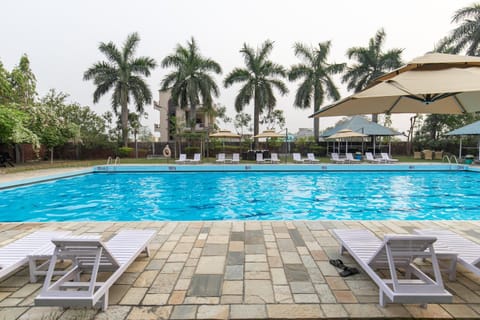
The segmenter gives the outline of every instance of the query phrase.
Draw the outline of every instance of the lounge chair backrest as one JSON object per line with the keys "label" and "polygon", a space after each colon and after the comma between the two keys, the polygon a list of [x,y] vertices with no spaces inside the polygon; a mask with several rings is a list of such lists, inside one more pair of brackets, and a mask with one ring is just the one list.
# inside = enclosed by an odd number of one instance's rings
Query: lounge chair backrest
{"label": "lounge chair backrest", "polygon": [[225,159],[225,153],[220,153],[218,154],[217,155],[217,160],[222,161],[226,160]]}
{"label": "lounge chair backrest", "polygon": [[70,239],[52,239],[53,244],[56,246],[56,255],[59,260],[75,260],[78,266],[83,267],[91,266],[95,260],[98,251],[101,247],[100,266],[100,270],[116,270],[120,265],[104,245],[103,241],[92,239]]}
{"label": "lounge chair backrest", "polygon": [[331,156],[331,158],[335,160],[339,160],[339,154],[337,153],[333,153],[332,151]]}
{"label": "lounge chair backrest", "polygon": [[276,153],[271,153],[271,160],[274,161],[279,161],[278,156],[278,154]]}
{"label": "lounge chair backrest", "polygon": [[293,160],[296,161],[302,161],[300,153],[293,153]]}
{"label": "lounge chair backrest", "polygon": [[239,153],[233,153],[232,156],[232,161],[235,162],[239,162],[240,160]]}
{"label": "lounge chair backrest", "polygon": [[391,258],[397,268],[409,265],[416,252],[420,256],[424,254],[426,249],[432,246],[436,239],[435,237],[429,236],[407,235],[385,235],[384,238],[383,244],[371,258],[368,264],[374,267],[386,266],[390,265],[389,260]]}
{"label": "lounge chair backrest", "polygon": [[391,159],[390,158],[388,154],[386,153],[381,153],[381,155],[382,159],[387,160]]}
{"label": "lounge chair backrest", "polygon": [[372,153],[370,152],[366,152],[365,155],[367,160],[373,161],[375,160]]}
{"label": "lounge chair backrest", "polygon": [[200,161],[201,159],[201,154],[199,153],[195,153],[194,156],[193,161]]}
{"label": "lounge chair backrest", "polygon": [[180,154],[179,159],[177,160],[181,161],[185,161],[186,159],[186,154]]}
{"label": "lounge chair backrest", "polygon": [[351,161],[355,160],[352,153],[346,153],[346,159]]}
{"label": "lounge chair backrest", "polygon": [[263,161],[263,154],[261,153],[256,153],[256,161]]}
{"label": "lounge chair backrest", "polygon": [[307,158],[310,160],[315,160],[315,157],[313,153],[307,153]]}

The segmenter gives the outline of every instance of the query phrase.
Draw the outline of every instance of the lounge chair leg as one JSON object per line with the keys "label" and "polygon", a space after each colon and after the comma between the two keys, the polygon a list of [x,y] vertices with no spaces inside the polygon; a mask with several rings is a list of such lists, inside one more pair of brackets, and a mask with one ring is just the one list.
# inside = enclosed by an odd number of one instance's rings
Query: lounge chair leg
{"label": "lounge chair leg", "polygon": [[386,300],[385,302],[386,297],[383,291],[381,289],[379,292],[379,303],[381,307],[385,307],[386,305]]}
{"label": "lounge chair leg", "polygon": [[151,256],[150,255],[149,249],[148,246],[144,248],[146,249],[144,250],[146,254],[147,257]]}
{"label": "lounge chair leg", "polygon": [[29,261],[29,269],[30,279],[30,283],[35,283],[37,282],[37,278],[35,274],[36,268],[36,264],[35,260],[30,258]]}
{"label": "lounge chair leg", "polygon": [[420,307],[423,309],[427,309],[428,305],[427,303],[422,303],[424,304],[420,304]]}
{"label": "lounge chair leg", "polygon": [[109,290],[106,290],[106,291],[103,297],[102,306],[102,311],[106,311],[108,307],[108,294]]}

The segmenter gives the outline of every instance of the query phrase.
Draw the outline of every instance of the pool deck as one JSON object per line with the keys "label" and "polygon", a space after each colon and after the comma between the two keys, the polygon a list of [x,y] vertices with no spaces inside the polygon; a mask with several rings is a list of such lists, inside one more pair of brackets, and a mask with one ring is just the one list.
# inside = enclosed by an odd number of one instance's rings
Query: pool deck
{"label": "pool deck", "polygon": [[[444,228],[452,230],[480,244],[480,221],[249,221],[205,222],[90,222],[38,223],[0,223],[0,247],[35,230],[68,230],[76,234],[100,235],[106,241],[122,228],[157,229],[157,234],[150,246],[151,257],[140,256],[110,290],[109,307],[106,312],[93,309],[66,309],[34,306],[33,301],[42,286],[42,282],[31,284],[28,277],[28,269],[24,268],[0,281],[0,319],[193,319],[279,319],[352,318],[359,319],[382,318],[460,318],[465,319],[480,318],[480,279],[459,266],[456,281],[450,281],[444,275],[445,287],[455,296],[452,304],[430,304],[426,309],[416,305],[389,304],[385,309],[378,305],[378,288],[365,273],[342,278],[328,260],[340,258],[349,266],[357,266],[348,255],[340,257],[338,244],[330,230],[337,228],[368,228],[380,237],[387,233],[411,233],[414,228]],[[46,175],[62,173],[59,169]]]}

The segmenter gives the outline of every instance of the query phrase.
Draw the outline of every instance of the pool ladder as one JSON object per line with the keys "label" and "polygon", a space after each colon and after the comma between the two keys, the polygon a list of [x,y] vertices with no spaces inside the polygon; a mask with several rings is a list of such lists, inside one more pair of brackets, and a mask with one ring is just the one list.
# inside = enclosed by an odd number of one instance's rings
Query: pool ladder
{"label": "pool ladder", "polygon": [[107,163],[105,164],[110,165],[112,164],[116,166],[116,165],[120,163],[120,157],[117,156],[113,162],[113,160],[111,156],[109,156],[107,160]]}
{"label": "pool ladder", "polygon": [[446,155],[443,157],[443,161],[447,160],[450,165],[452,164],[452,158],[458,166],[458,163],[459,165],[457,157],[454,155]]}

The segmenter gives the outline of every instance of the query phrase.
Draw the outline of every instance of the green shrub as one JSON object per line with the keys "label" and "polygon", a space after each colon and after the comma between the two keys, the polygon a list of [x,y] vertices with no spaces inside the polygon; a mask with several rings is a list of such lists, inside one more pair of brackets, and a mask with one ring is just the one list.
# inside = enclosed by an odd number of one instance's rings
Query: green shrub
{"label": "green shrub", "polygon": [[118,149],[118,153],[120,157],[129,157],[132,152],[133,152],[133,148],[127,147],[121,147]]}

